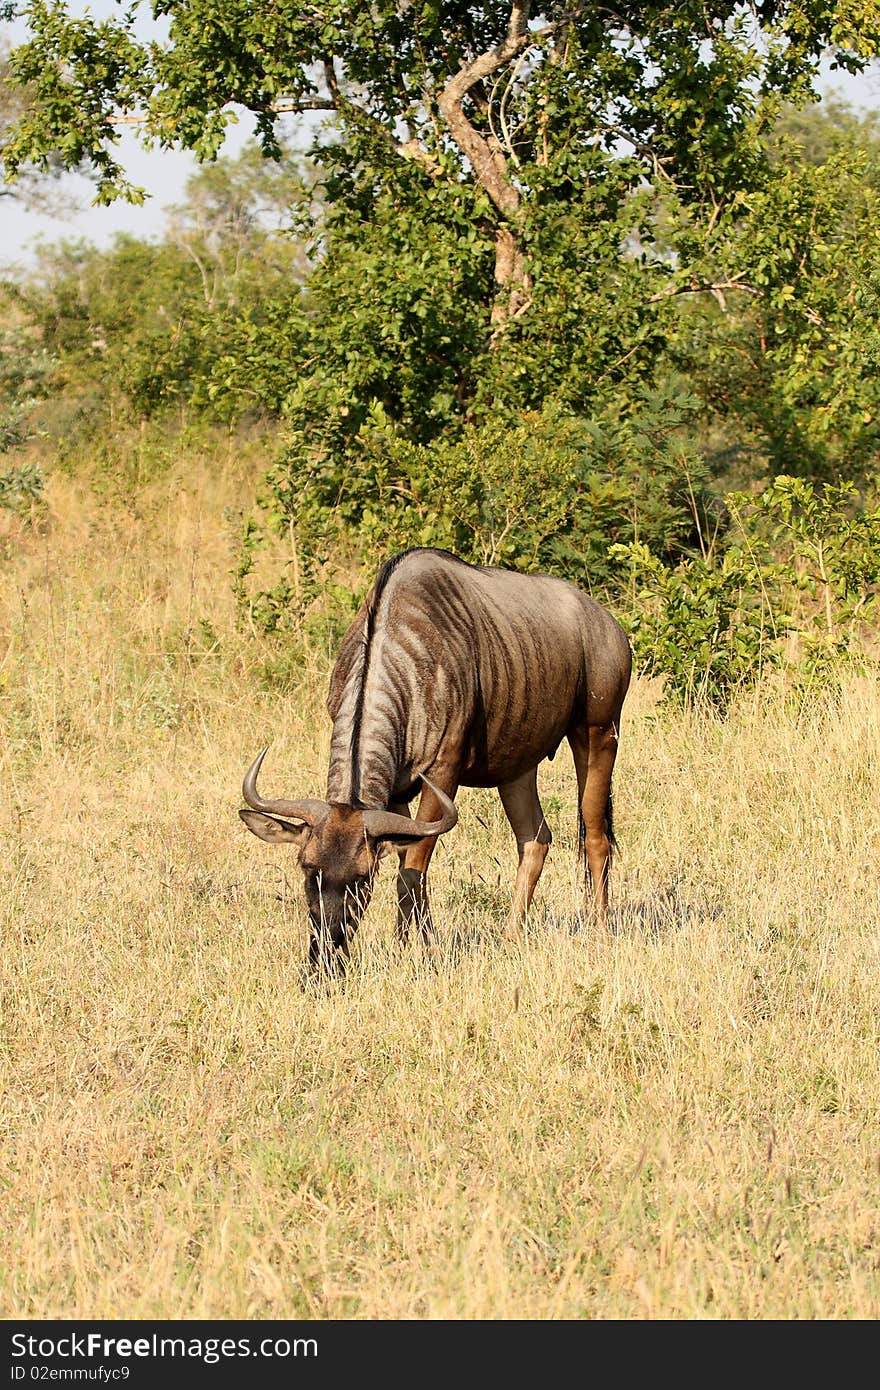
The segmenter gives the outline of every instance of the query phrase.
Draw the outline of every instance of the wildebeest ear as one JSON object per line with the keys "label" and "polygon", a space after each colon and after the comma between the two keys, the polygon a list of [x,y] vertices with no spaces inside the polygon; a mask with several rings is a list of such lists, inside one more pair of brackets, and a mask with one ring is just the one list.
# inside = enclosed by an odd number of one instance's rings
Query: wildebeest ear
{"label": "wildebeest ear", "polygon": [[291,843],[301,845],[311,832],[311,827],[305,824],[296,824],[249,809],[240,809],[239,814],[246,827],[255,835],[270,844]]}

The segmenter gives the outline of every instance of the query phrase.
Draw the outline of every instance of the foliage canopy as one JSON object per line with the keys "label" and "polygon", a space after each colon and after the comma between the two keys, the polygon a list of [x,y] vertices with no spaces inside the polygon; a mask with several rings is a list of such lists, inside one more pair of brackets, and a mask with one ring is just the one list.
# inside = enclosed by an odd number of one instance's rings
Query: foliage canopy
{"label": "foliage canopy", "polygon": [[[722,494],[788,476],[847,529],[863,498],[833,492],[842,476],[867,480],[879,443],[880,146],[875,125],[832,106],[825,117],[808,108],[821,56],[857,72],[880,51],[878,0],[763,0],[757,7],[718,0],[606,7],[522,0],[379,0],[367,7],[350,0],[131,4],[111,20],[74,16],[60,0],[35,0],[25,8],[32,36],[9,56],[10,71],[27,98],[1,138],[7,173],[89,166],[101,201],[143,195],[127,181],[116,150],[120,131],[132,125],[149,144],[190,148],[207,163],[161,245],[128,240],[107,254],[68,248],[53,255],[49,292],[31,293],[31,310],[71,381],[100,380],[144,416],[178,404],[234,422],[253,409],[284,417],[285,445],[269,476],[262,526],[293,539],[296,575],[258,598],[268,624],[302,610],[334,550],[363,555],[413,542],[446,544],[474,558],[551,568],[628,599],[635,635],[647,633],[680,686],[730,637],[716,689],[729,689],[764,642],[765,604],[745,593],[756,572]],[[212,164],[239,109],[253,113],[261,153]],[[284,123],[293,117],[309,128],[309,164],[289,156]],[[252,523],[236,581],[245,595],[261,530]],[[142,37],[147,13],[163,37]]]}

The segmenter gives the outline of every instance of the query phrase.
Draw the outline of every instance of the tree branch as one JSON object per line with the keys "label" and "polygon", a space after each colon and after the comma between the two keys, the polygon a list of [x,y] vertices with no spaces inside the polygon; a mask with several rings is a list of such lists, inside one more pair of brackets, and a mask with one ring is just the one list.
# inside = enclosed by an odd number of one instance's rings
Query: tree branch
{"label": "tree branch", "polygon": [[519,193],[508,177],[506,165],[500,143],[493,137],[489,142],[475,129],[463,111],[462,102],[471,89],[504,66],[538,38],[528,30],[530,0],[513,0],[505,38],[499,44],[462,66],[438,95],[438,104],[456,143],[469,160],[479,182],[500,211],[507,214],[515,212],[521,203]]}
{"label": "tree branch", "polygon": [[[760,294],[760,290],[739,279],[735,278],[730,280],[695,284],[686,286],[668,286],[648,298],[647,303],[651,304],[659,302],[666,298],[688,294],[711,293],[717,297],[722,296],[725,291],[738,291],[754,295]],[[722,308],[726,307],[722,298]]]}
{"label": "tree branch", "polygon": [[[647,303],[651,304],[659,302],[666,298],[688,294],[711,293],[717,300],[723,312],[727,312],[727,305],[724,296],[725,292],[740,292],[757,296],[761,295],[761,290],[736,277],[728,280],[695,284],[687,286],[668,286],[648,298]],[[826,329],[826,323],[816,311],[809,307],[801,307],[800,311],[808,322],[815,327]]]}
{"label": "tree branch", "polygon": [[[516,166],[520,168],[521,162],[513,147],[512,135],[507,120],[506,109],[512,90],[526,57],[525,53],[521,52],[515,63],[509,76],[496,78],[486,110],[487,117],[492,134],[502,146]],[[504,88],[498,110],[498,117],[501,130],[501,135],[496,131],[493,119],[493,110],[497,89],[504,82]]]}
{"label": "tree branch", "polygon": [[530,0],[513,0],[507,34],[500,44],[464,65],[449,81],[443,91],[440,100],[459,105],[463,98],[476,83],[490,76],[514,57],[535,38],[528,30]]}
{"label": "tree branch", "polygon": [[[338,109],[337,102],[329,98],[313,97],[315,98],[283,98],[278,101],[259,108],[260,111],[270,111],[278,114],[293,113],[300,113],[308,111],[334,111]],[[146,113],[137,114],[119,113],[107,118],[107,124],[116,126],[145,125],[149,123],[151,117]],[[230,98],[223,106],[235,104],[235,98]]]}
{"label": "tree branch", "polygon": [[530,0],[512,0],[506,35],[499,44],[465,64],[449,80],[438,96],[438,105],[457,144],[470,162],[477,179],[500,212],[509,215],[516,212],[520,204],[519,192],[509,178],[502,145],[494,134],[488,140],[478,132],[465,115],[462,104],[473,89],[526,50],[556,33],[580,13],[584,6],[576,5],[551,23],[539,29],[529,30]]}
{"label": "tree branch", "polygon": [[[398,142],[388,129],[373,115],[354,103],[348,102],[340,87],[332,59],[326,59],[323,66],[329,97],[282,98],[258,110],[278,114],[303,113],[307,111],[341,112],[346,105],[357,112],[358,116],[370,122],[376,132],[398,156],[418,164],[432,179],[439,179],[444,172],[438,160],[422,147],[416,138]],[[146,113],[135,114],[119,113],[108,118],[107,124],[115,126],[143,126],[149,124],[150,116]],[[230,98],[224,105],[235,105],[235,98]]]}
{"label": "tree branch", "polygon": [[[582,6],[577,5],[550,24],[537,29],[529,30],[531,0],[512,0],[506,34],[500,43],[466,63],[449,79],[437,98],[438,106],[457,145],[470,162],[478,181],[500,212],[510,215],[521,205],[519,192],[509,178],[504,146],[494,133],[487,139],[471,124],[462,107],[462,102],[479,85],[528,49],[554,34],[579,14]],[[258,109],[264,112],[287,114],[315,111],[340,112],[348,103],[340,85],[333,59],[331,55],[323,60],[323,73],[329,95],[281,98]],[[438,179],[443,173],[440,163],[413,138],[400,142],[380,121],[355,103],[350,103],[359,116],[368,120],[398,156],[415,162],[430,178]],[[147,126],[151,119],[148,113],[132,114],[121,112],[106,118],[109,126]],[[516,160],[506,128],[506,112],[502,110],[502,131],[508,145],[508,155]],[[236,102],[232,97],[224,105]]]}

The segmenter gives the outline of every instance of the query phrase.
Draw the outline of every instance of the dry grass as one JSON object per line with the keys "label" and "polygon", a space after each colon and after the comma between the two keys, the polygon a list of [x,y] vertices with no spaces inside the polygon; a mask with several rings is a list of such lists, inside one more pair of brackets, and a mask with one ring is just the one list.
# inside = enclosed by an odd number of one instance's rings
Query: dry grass
{"label": "dry grass", "polygon": [[294,864],[250,838],[235,817],[243,765],[271,737],[267,787],[320,795],[329,736],[322,705],[327,660],[317,655],[293,695],[271,687],[264,674],[277,654],[234,628],[222,508],[236,500],[233,477],[183,492],[170,480],[128,511],[55,482],[45,536],[7,526],[0,603],[0,813],[2,896],[0,1315],[40,1317],[560,1317],[867,1318],[880,1314],[878,877],[880,694],[866,682],[799,719],[768,695],[740,705],[726,721],[670,715],[637,683],[629,702],[615,788],[619,839],[613,937],[576,933],[573,776],[564,751],[544,776],[545,806],[557,836],[527,939],[517,948],[500,937],[515,852],[493,793],[462,793],[462,823],[437,853],[432,880],[441,940],[433,956],[392,946],[391,871],[386,869],[348,982],[322,989],[301,984],[304,932]]}

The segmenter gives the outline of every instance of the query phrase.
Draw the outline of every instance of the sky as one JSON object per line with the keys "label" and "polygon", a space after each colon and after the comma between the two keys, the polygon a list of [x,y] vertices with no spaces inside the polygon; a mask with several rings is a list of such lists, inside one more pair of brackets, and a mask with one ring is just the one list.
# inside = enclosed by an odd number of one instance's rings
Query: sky
{"label": "sky", "polygon": [[[72,175],[62,183],[63,192],[75,201],[75,209],[62,218],[24,208],[11,198],[0,201],[0,265],[28,265],[39,243],[82,238],[106,246],[118,232],[126,231],[142,236],[158,236],[163,230],[166,208],[181,203],[187,179],[197,166],[194,157],[187,152],[161,150],[144,151],[133,130],[125,130],[119,149],[129,178],[150,195],[142,208],[119,201],[108,207],[90,206],[94,189],[86,179]],[[858,78],[825,65],[818,85],[824,93],[836,92],[858,109],[880,109],[880,63]],[[253,126],[249,113],[241,111],[229,129],[223,153],[230,156],[238,152],[251,134]],[[91,13],[99,19],[120,13],[115,0],[92,0],[88,5],[72,0],[68,7],[73,14]],[[0,36],[14,46],[27,35],[23,21],[0,24]],[[148,18],[138,25],[143,35],[161,36],[161,27]]]}

